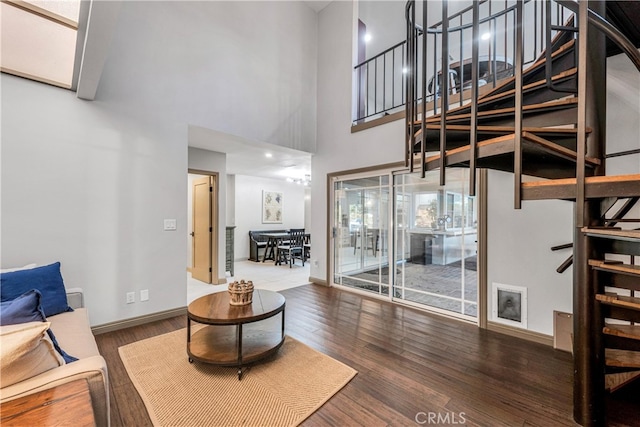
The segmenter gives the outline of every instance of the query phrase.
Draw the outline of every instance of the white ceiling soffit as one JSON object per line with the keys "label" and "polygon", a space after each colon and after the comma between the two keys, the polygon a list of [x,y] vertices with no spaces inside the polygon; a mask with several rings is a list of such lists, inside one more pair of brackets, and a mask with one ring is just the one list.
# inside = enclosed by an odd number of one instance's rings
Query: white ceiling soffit
{"label": "white ceiling soffit", "polygon": [[86,23],[80,23],[80,27],[85,29],[84,42],[78,82],[77,87],[77,97],[86,100],[94,100],[107,56],[112,37],[118,18],[122,2],[118,0],[110,1],[91,1],[90,9]]}
{"label": "white ceiling soffit", "polygon": [[[197,126],[190,125],[188,133],[189,137],[188,146],[226,154],[226,173],[277,179],[295,178],[302,179],[311,174],[311,154],[306,152],[259,141],[250,140],[245,138]],[[266,156],[271,153],[271,157]]]}

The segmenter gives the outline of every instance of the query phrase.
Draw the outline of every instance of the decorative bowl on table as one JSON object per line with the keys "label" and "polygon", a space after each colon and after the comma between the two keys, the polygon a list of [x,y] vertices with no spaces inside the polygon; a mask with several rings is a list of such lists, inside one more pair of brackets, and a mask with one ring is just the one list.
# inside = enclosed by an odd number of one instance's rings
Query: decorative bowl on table
{"label": "decorative bowl on table", "polygon": [[241,280],[240,282],[236,281],[229,283],[228,290],[230,297],[229,301],[231,305],[238,306],[248,305],[252,303],[252,299],[254,288],[252,281]]}

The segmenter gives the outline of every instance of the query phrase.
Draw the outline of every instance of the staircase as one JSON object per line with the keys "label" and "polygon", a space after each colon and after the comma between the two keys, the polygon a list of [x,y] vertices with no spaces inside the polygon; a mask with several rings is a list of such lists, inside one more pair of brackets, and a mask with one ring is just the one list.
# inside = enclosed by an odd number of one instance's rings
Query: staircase
{"label": "staircase", "polygon": [[[606,422],[605,393],[615,391],[640,377],[640,293],[640,268],[635,257],[640,256],[640,228],[640,220],[625,217],[640,199],[640,174],[606,176],[604,98],[606,94],[605,73],[607,39],[615,41],[615,48],[626,53],[640,71],[640,55],[622,33],[589,9],[587,1],[547,1],[547,46],[529,66],[523,66],[523,1],[515,5],[514,45],[515,57],[514,76],[500,82],[482,96],[478,96],[478,23],[489,18],[480,16],[478,2],[473,3],[473,33],[471,95],[468,104],[450,106],[449,100],[456,92],[444,78],[441,83],[440,99],[433,102],[436,111],[433,115],[421,114],[427,107],[419,104],[419,99],[426,99],[426,60],[430,43],[419,43],[417,38],[429,32],[416,25],[415,1],[407,2],[407,77],[406,108],[406,165],[413,171],[440,170],[440,184],[445,185],[445,167],[470,167],[470,191],[475,193],[475,169],[484,168],[510,172],[514,174],[514,206],[519,209],[522,201],[558,199],[575,201],[574,243],[572,256],[559,271],[573,264],[574,282],[574,419],[582,425],[602,425]],[[567,9],[572,16],[562,24],[550,25],[551,3]],[[448,37],[442,36],[439,51],[443,70],[449,68]],[[430,33],[448,34],[447,0],[443,0],[442,24]],[[427,7],[423,4],[423,22],[427,22]],[[533,181],[522,182],[522,175],[534,177]]]}

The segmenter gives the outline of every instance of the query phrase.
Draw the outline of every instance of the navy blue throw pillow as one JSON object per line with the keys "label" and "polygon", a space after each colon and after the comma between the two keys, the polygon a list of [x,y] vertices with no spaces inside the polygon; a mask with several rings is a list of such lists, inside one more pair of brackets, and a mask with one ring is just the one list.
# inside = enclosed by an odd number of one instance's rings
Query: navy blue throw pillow
{"label": "navy blue throw pillow", "polygon": [[[46,322],[47,320],[41,306],[42,295],[38,290],[32,289],[13,300],[0,303],[0,325],[10,325],[37,321]],[[79,359],[69,355],[61,349],[53,332],[49,328],[47,332],[57,352],[62,356],[66,363],[70,363]]]}
{"label": "navy blue throw pillow", "polygon": [[68,305],[66,293],[63,280],[60,271],[60,261],[49,265],[26,270],[4,273],[0,274],[0,301],[5,301],[14,300],[28,291],[36,288],[42,295],[42,307],[46,316],[51,316],[68,311],[74,311]]}

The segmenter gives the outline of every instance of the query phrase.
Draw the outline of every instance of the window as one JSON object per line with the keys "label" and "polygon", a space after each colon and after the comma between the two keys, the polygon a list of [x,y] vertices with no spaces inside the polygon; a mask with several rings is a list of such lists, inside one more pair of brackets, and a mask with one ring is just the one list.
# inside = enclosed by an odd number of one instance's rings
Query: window
{"label": "window", "polygon": [[72,85],[80,5],[80,0],[63,0],[53,1],[35,0],[25,1],[3,0],[0,4],[1,28],[1,41],[0,70],[3,72],[69,89]]}

